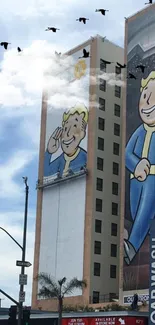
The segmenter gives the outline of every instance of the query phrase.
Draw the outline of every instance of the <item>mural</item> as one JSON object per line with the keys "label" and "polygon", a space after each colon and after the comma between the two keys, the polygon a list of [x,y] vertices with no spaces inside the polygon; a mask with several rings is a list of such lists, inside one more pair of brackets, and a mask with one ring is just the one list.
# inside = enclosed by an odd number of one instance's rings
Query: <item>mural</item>
{"label": "mural", "polygon": [[[87,163],[87,157],[89,118],[89,86],[90,58],[79,60],[83,52],[83,48],[73,54],[73,65],[70,65],[66,72],[68,84],[72,83],[74,90],[77,84],[85,96],[71,94],[71,98],[73,98],[73,102],[69,100],[65,110],[65,104],[57,109],[52,107],[52,97],[48,104],[46,123],[46,132],[44,158],[44,184],[49,181],[52,186],[43,188],[41,227],[41,235],[39,261],[39,268],[38,272],[45,272],[49,274],[57,280],[65,276],[69,280],[74,277],[81,279],[83,278],[84,231],[85,223],[86,180],[86,173],[80,173],[81,177],[66,177],[72,173],[77,173],[86,167]],[[77,289],[73,295],[81,295],[82,291]],[[90,52],[90,45],[84,48]],[[60,181],[54,182],[58,177]]]}
{"label": "mural", "polygon": [[[62,126],[55,129],[50,138],[48,142],[47,147],[45,154],[44,169],[44,176],[50,176],[58,172],[60,177],[67,175],[69,171],[76,172],[86,167],[87,157],[87,153],[80,145],[81,141],[85,138],[86,134],[86,130],[88,121],[88,110],[84,104],[77,104],[67,112],[63,113],[62,122]],[[62,153],[58,157],[51,162],[51,158],[58,150],[61,145]]]}
{"label": "mural", "polygon": [[[153,17],[155,13],[155,5],[150,10],[144,11],[139,15],[135,15],[127,24],[127,73],[131,72],[135,75],[136,79],[127,79],[126,124],[126,144],[125,163],[126,167],[125,190],[125,212],[124,249],[124,291],[137,290],[144,290],[143,293],[149,288],[149,246],[150,224],[151,220],[155,218],[155,36],[154,32],[155,24]],[[136,66],[141,64],[145,67],[143,72]]]}

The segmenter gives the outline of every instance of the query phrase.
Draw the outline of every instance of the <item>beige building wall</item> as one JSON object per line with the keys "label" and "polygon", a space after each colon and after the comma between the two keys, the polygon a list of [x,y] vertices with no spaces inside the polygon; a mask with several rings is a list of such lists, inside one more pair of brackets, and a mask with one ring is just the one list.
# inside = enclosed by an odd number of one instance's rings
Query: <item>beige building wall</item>
{"label": "beige building wall", "polygon": [[[97,101],[100,102],[100,98],[105,100],[105,110],[96,109],[95,129],[94,161],[93,184],[93,208],[92,231],[91,254],[91,302],[93,302],[93,291],[99,292],[100,296],[100,303],[112,300],[110,294],[116,294],[118,297],[119,289],[119,244],[120,208],[121,175],[121,153],[122,149],[121,145],[122,129],[122,101],[124,88],[121,86],[121,94],[120,98],[115,96],[115,86],[108,85],[106,81],[106,91],[100,90],[100,84],[96,88]],[[124,53],[123,49],[107,40],[103,42],[102,38],[98,38],[97,43],[97,58],[96,67],[98,72],[100,69],[100,58],[114,63],[106,66],[106,73],[111,74],[109,79],[115,79],[115,75],[116,61],[124,65]],[[95,240],[101,242],[101,255],[94,254],[94,244]],[[102,221],[102,230],[100,234],[95,231],[95,219]],[[100,263],[101,272],[99,277],[94,275],[94,263]],[[103,171],[97,169],[97,159],[99,158],[103,159],[104,163]],[[102,179],[103,183],[103,190],[100,191],[96,189],[97,178]],[[116,245],[117,249],[117,257],[111,257],[111,244]],[[102,212],[96,211],[96,199],[102,200]],[[110,266],[116,266],[116,278],[111,278],[110,273]],[[118,184],[118,195],[112,194],[112,182]],[[117,215],[112,215],[112,203],[116,203],[118,206],[118,211]],[[112,223],[117,225],[117,235],[112,237],[111,233]],[[120,125],[120,135],[118,136],[114,135],[114,124]],[[104,139],[104,150],[100,150],[98,147],[98,138]],[[119,168],[119,174],[117,175],[113,174],[113,163],[117,163]],[[103,131],[99,129],[99,118],[104,119],[105,126]],[[115,155],[113,152],[114,143],[117,143],[119,147],[119,154]],[[120,116],[115,116],[115,103],[120,107]]]}

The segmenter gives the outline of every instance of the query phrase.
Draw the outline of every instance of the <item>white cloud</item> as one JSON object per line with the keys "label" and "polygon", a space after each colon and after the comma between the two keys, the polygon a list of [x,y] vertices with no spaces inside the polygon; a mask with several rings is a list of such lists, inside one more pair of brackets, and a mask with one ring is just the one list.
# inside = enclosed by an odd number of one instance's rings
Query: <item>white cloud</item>
{"label": "white cloud", "polygon": [[[41,100],[41,96],[43,88],[47,89],[50,93],[49,103],[52,102],[52,107],[57,109],[63,106],[67,108],[72,105],[73,102],[83,101],[86,95],[85,92],[85,85],[89,83],[89,78],[88,74],[80,80],[76,80],[72,83],[69,83],[70,74],[70,70],[77,60],[73,59],[72,56],[67,57],[63,56],[61,62],[56,56],[52,45],[45,41],[36,41],[28,48],[24,49],[24,53],[18,54],[16,49],[12,49],[5,53],[4,59],[1,64],[2,70],[0,74],[0,82],[2,85],[0,93],[0,99],[1,109],[5,107],[2,114],[14,113],[18,113],[17,107],[20,107],[20,111],[29,111],[34,110],[33,105],[39,105]],[[16,108],[14,112],[12,108]],[[74,78],[73,74],[72,78]]]}
{"label": "white cloud", "polygon": [[9,161],[1,162],[0,163],[0,185],[1,183],[0,190],[0,198],[17,198],[18,196],[19,200],[23,194],[23,188],[22,179],[21,181],[21,185],[17,184],[17,182],[13,179],[22,171],[24,171],[24,167],[26,167],[28,163],[30,163],[33,159],[35,157],[36,153],[35,151],[18,150],[7,160]]}

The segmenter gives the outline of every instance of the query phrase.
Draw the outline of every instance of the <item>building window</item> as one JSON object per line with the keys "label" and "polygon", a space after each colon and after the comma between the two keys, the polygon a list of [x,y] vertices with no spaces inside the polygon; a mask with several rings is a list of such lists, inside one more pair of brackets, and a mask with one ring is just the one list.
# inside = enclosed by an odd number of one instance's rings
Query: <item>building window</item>
{"label": "building window", "polygon": [[115,162],[113,162],[113,174],[115,175],[119,175],[119,164]]}
{"label": "building window", "polygon": [[104,139],[99,137],[98,138],[98,149],[104,151]]}
{"label": "building window", "polygon": [[106,64],[104,60],[102,59],[100,59],[100,71],[105,72],[106,72]]}
{"label": "building window", "polygon": [[95,232],[97,233],[101,233],[102,229],[102,221],[97,219],[95,221]]}
{"label": "building window", "polygon": [[97,291],[93,291],[93,304],[95,304],[99,303],[99,299],[100,293]]}
{"label": "building window", "polygon": [[110,265],[110,278],[116,278],[116,265]]}
{"label": "building window", "polygon": [[112,182],[112,194],[114,195],[118,195],[118,183]]}
{"label": "building window", "polygon": [[119,98],[121,97],[121,87],[116,85],[115,86],[115,96]]}
{"label": "building window", "polygon": [[101,242],[99,241],[95,241],[94,244],[94,254],[99,254],[100,256],[101,252]]}
{"label": "building window", "polygon": [[116,223],[112,223],[111,226],[111,236],[115,236],[116,238],[117,234],[117,224]]}
{"label": "building window", "polygon": [[114,110],[114,115],[118,117],[120,117],[120,106],[116,104],[115,103]]}
{"label": "building window", "polygon": [[103,111],[105,111],[105,99],[101,98],[99,98],[99,109]]}
{"label": "building window", "polygon": [[95,261],[94,266],[94,276],[100,276],[101,263],[100,265],[100,263],[96,263]]}
{"label": "building window", "polygon": [[111,257],[117,257],[117,245],[115,244],[111,244]]}
{"label": "building window", "polygon": [[120,125],[115,123],[114,124],[114,135],[119,136],[120,136]]}
{"label": "building window", "polygon": [[98,129],[103,130],[104,132],[105,124],[105,120],[103,118],[99,117],[98,120]]}
{"label": "building window", "polygon": [[119,75],[120,73],[121,75],[121,68],[117,66],[115,68],[115,74]]}
{"label": "building window", "polygon": [[106,90],[106,80],[100,78],[100,90],[105,92]]}
{"label": "building window", "polygon": [[101,191],[103,191],[103,179],[99,178],[97,178],[96,185],[96,190]]}
{"label": "building window", "polygon": [[113,154],[118,155],[119,155],[119,144],[117,143],[113,143]]}
{"label": "building window", "polygon": [[112,215],[118,215],[118,204],[113,202],[112,203]]}
{"label": "building window", "polygon": [[97,198],[96,201],[96,211],[101,212],[102,212],[102,200]]}
{"label": "building window", "polygon": [[98,157],[97,158],[97,169],[103,171],[104,161],[102,158]]}

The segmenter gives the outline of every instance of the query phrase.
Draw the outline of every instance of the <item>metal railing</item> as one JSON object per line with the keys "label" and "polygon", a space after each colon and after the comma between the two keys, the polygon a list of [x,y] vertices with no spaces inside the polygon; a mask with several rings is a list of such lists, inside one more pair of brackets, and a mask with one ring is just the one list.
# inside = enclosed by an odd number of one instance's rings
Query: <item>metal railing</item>
{"label": "metal railing", "polygon": [[60,176],[60,173],[57,173],[53,175],[45,177],[43,177],[43,181],[38,180],[37,184],[36,185],[36,189],[39,189],[51,186],[53,186],[59,183],[67,181],[71,179],[79,178],[80,177],[86,175],[88,175],[88,171],[87,168],[84,168],[79,171],[75,171],[71,170],[62,176]]}

